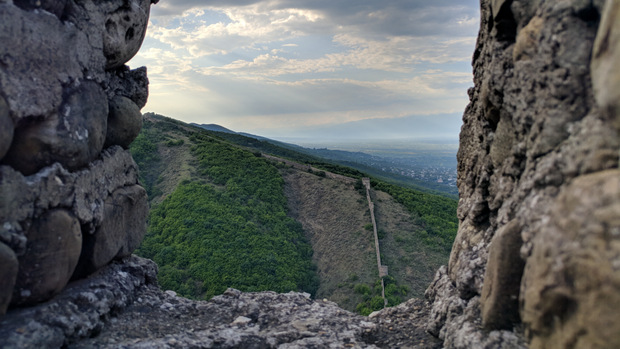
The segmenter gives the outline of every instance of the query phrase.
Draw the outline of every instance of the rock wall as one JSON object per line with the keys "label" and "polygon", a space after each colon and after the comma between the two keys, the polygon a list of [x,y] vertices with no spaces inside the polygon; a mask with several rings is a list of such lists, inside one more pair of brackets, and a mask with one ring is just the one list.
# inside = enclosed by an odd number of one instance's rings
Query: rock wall
{"label": "rock wall", "polygon": [[30,305],[47,300],[60,292],[71,279],[81,278],[97,270],[115,258],[127,256],[139,245],[144,234],[148,208],[145,189],[138,185],[137,168],[126,148],[139,133],[142,121],[140,110],[146,103],[148,82],[145,68],[130,70],[124,64],[137,53],[145,34],[151,4],[157,0],[0,0],[0,150],[0,279],[0,315],[6,313],[7,307]]}
{"label": "rock wall", "polygon": [[459,229],[448,267],[439,271],[427,294],[433,305],[429,330],[441,338],[447,348],[511,348],[528,346],[534,348],[620,348],[620,322],[617,315],[620,310],[620,173],[618,169],[620,120],[620,0],[599,1],[563,0],[553,1],[481,0],[481,27],[473,59],[475,86],[468,91],[470,102],[464,114],[458,155]]}

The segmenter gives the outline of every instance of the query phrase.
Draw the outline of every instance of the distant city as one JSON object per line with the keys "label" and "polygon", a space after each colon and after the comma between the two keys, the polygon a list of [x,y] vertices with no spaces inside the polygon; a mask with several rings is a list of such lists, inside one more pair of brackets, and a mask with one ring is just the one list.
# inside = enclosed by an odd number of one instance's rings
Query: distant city
{"label": "distant city", "polygon": [[357,164],[367,167],[377,169],[386,174],[412,179],[415,184],[425,186],[429,188],[455,194],[457,193],[456,183],[457,175],[456,168],[457,164],[456,155],[458,148],[458,143],[454,140],[429,140],[425,141],[413,140],[370,140],[353,142],[297,142],[297,144],[306,148],[316,155],[349,165]]}
{"label": "distant city", "polygon": [[377,161],[372,161],[368,164],[371,166],[380,167],[382,171],[409,177],[423,181],[439,183],[451,187],[456,187],[456,166],[446,166],[442,164],[435,164],[431,161],[420,163],[391,158],[378,158]]}

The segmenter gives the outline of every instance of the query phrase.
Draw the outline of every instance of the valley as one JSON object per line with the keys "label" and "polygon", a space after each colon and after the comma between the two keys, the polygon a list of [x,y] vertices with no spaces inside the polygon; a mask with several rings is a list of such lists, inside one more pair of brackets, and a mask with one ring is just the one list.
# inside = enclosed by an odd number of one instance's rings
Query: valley
{"label": "valley", "polygon": [[[262,141],[240,135],[204,130],[162,116],[145,114],[143,131],[131,148],[141,172],[141,180],[148,191],[152,208],[147,235],[137,254],[156,260],[160,267],[159,278],[164,289],[171,289],[189,298],[207,299],[231,286],[246,291],[272,290],[281,291],[305,291],[320,299],[330,299],[346,309],[366,314],[383,307],[369,208],[360,179],[364,173]],[[446,264],[456,226],[445,228],[454,231],[440,234],[441,227],[432,222],[419,207],[426,198],[432,207],[446,202],[454,217],[456,204],[453,200],[402,188],[372,178],[373,188],[371,194],[375,209],[383,263],[389,266],[389,276],[383,278],[390,307],[412,297],[421,297],[438,266]]]}

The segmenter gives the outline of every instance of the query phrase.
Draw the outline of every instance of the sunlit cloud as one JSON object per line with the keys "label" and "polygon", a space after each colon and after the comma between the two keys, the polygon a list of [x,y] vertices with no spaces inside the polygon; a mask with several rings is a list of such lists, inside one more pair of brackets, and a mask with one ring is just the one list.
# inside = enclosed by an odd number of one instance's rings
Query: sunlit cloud
{"label": "sunlit cloud", "polygon": [[[311,127],[341,125],[352,122],[405,118],[414,115],[449,115],[462,112],[467,102],[466,88],[473,84],[470,63],[479,22],[477,1],[440,0],[433,2],[410,0],[396,0],[377,2],[345,0],[337,2],[310,0],[255,0],[217,1],[180,0],[172,2],[161,2],[154,7],[146,40],[140,52],[130,64],[134,66],[145,65],[149,67],[150,97],[145,109],[190,122],[215,123],[240,131],[280,134],[284,132],[303,134]],[[451,131],[460,123],[460,117],[453,117]]]}

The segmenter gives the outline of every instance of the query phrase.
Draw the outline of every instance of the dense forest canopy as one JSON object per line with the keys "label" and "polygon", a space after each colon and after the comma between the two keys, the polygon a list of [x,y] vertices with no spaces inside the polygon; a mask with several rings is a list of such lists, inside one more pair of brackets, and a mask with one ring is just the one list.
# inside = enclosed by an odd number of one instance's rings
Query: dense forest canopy
{"label": "dense forest canopy", "polygon": [[204,180],[187,180],[181,183],[176,190],[151,212],[148,233],[138,253],[157,262],[160,266],[159,279],[163,288],[176,290],[184,296],[207,299],[231,287],[246,291],[272,290],[281,292],[294,291],[315,292],[318,280],[311,262],[312,250],[305,238],[300,224],[287,216],[286,200],[282,191],[283,181],[277,170],[263,159],[256,157],[251,153],[205,135],[193,134],[191,152],[199,162],[198,167]]}

